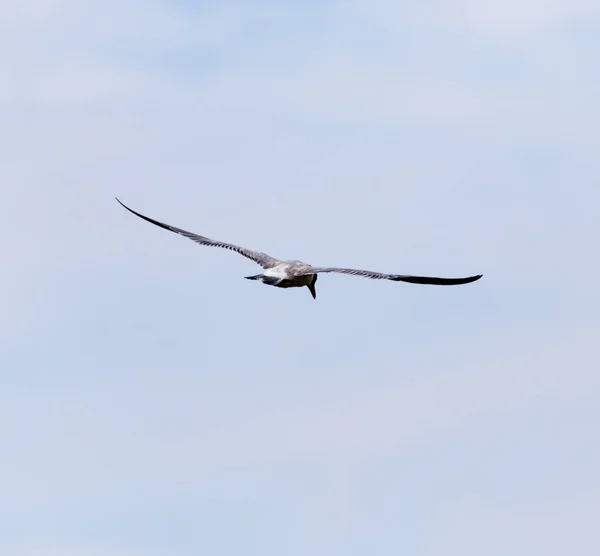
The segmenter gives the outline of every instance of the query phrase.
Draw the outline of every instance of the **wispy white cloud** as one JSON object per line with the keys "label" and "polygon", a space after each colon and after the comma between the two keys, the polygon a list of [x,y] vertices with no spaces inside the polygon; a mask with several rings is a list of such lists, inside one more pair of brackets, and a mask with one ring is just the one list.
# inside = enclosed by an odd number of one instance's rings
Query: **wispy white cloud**
{"label": "wispy white cloud", "polygon": [[[339,468],[415,450],[423,443],[465,430],[477,431],[489,421],[511,420],[527,408],[578,404],[597,396],[600,385],[587,351],[598,331],[567,333],[558,330],[529,346],[511,341],[512,354],[501,354],[502,339],[476,349],[462,369],[456,355],[449,358],[451,367],[411,379],[403,377],[401,365],[382,356],[371,363],[379,372],[392,378],[371,386],[365,375],[357,385],[327,387],[325,400],[316,398],[310,385],[303,385],[295,400],[268,399],[274,393],[266,386],[254,390],[251,398],[227,389],[226,397],[207,382],[205,394],[196,388],[189,392],[167,375],[159,376],[155,370],[148,381],[142,368],[136,378],[94,384],[93,392],[78,386],[65,392],[24,394],[2,401],[2,436],[13,446],[21,445],[10,461],[4,461],[2,476],[12,478],[2,489],[14,502],[52,498],[60,492],[64,501],[83,496],[101,497],[128,489],[171,489],[180,483],[203,484],[216,474],[251,467],[264,470],[281,465],[326,463]],[[35,444],[19,442],[19,438],[33,437],[45,430]],[[34,476],[40,459],[45,460],[45,473]],[[166,472],[171,478],[155,484],[155,476]],[[72,487],[67,491],[63,482],[68,478]],[[135,414],[129,409],[135,398]],[[135,393],[143,384],[144,392]],[[490,361],[489,352],[497,355]],[[21,426],[14,428],[15,418]]]}
{"label": "wispy white cloud", "polygon": [[595,536],[596,520],[600,507],[596,501],[572,499],[568,500],[561,499],[554,503],[535,506],[508,509],[486,507],[476,503],[465,503],[440,509],[440,514],[423,551],[423,555],[454,554],[474,555],[484,552],[491,555],[544,553],[553,556],[557,556],[575,550],[582,554],[593,554],[598,547],[589,540]]}
{"label": "wispy white cloud", "polygon": [[79,544],[75,543],[53,545],[49,544],[41,545],[34,543],[24,548],[17,546],[10,547],[11,553],[15,556],[140,556],[144,555],[151,556],[164,556],[167,552],[157,551],[139,550],[128,548],[123,548],[112,546],[97,546],[92,543],[83,543]]}
{"label": "wispy white cloud", "polygon": [[[564,0],[529,0],[525,2],[520,2],[513,0],[506,2],[494,2],[485,7],[474,0],[464,0],[456,3],[460,7],[458,11],[464,13],[472,30],[479,35],[506,42],[517,39],[528,41],[547,32],[571,31],[571,25],[586,23],[591,19],[600,17],[600,10],[596,2],[585,0],[572,3]],[[549,38],[557,38],[552,33]]]}

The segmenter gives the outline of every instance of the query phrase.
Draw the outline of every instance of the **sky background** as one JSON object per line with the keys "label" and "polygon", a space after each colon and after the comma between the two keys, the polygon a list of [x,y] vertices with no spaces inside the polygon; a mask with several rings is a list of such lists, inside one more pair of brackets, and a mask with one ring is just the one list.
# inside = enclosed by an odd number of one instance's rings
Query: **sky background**
{"label": "sky background", "polygon": [[[0,553],[9,556],[296,556],[367,555],[466,556],[595,555],[600,554],[600,256],[600,4],[595,0],[261,1],[33,0],[0,3],[0,372]],[[469,286],[440,288],[323,274],[315,302],[306,289],[280,290],[242,279],[260,268],[229,251],[205,248],[139,220],[118,205],[113,196],[146,215],[210,237],[312,264],[442,276],[485,275]]]}

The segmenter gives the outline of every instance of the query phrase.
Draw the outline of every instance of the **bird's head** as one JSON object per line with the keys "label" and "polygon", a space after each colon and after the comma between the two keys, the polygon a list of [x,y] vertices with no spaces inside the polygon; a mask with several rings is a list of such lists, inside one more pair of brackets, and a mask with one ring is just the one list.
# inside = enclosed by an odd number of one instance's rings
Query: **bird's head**
{"label": "bird's head", "polygon": [[318,276],[317,274],[312,274],[312,279],[310,283],[307,287],[308,287],[314,299],[316,299],[316,291],[315,286]]}

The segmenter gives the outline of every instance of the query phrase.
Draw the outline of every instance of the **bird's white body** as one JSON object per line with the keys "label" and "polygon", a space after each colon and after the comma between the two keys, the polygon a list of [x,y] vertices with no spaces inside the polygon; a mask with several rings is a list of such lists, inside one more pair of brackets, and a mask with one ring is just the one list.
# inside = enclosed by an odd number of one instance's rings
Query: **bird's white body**
{"label": "bird's white body", "polygon": [[309,286],[314,280],[314,274],[302,274],[298,275],[294,273],[294,270],[299,270],[303,271],[311,267],[299,261],[284,261],[271,268],[266,269],[263,274],[266,277],[281,280],[276,284],[270,284],[285,288],[292,287],[300,287]]}
{"label": "bird's white body", "polygon": [[274,267],[265,270],[264,275],[266,276],[283,279],[289,277],[289,271],[288,273],[289,266],[285,263],[281,263]]}

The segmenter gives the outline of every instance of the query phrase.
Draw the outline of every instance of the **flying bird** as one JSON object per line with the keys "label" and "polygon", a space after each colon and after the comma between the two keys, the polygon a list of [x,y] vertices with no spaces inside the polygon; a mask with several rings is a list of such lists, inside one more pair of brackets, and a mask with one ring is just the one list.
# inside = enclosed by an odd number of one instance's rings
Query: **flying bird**
{"label": "flying bird", "polygon": [[316,299],[316,292],[315,285],[319,273],[338,273],[365,277],[371,279],[381,279],[419,284],[444,285],[457,285],[470,283],[480,279],[482,274],[461,278],[446,278],[389,274],[371,271],[346,268],[324,267],[314,267],[298,260],[280,260],[261,252],[251,250],[240,246],[211,239],[158,221],[143,215],[124,205],[117,197],[116,199],[123,207],[135,215],[155,225],[188,238],[202,245],[225,248],[234,251],[258,264],[264,269],[263,273],[244,277],[250,280],[258,280],[267,285],[283,288],[298,287],[307,287],[310,291],[312,297]]}

